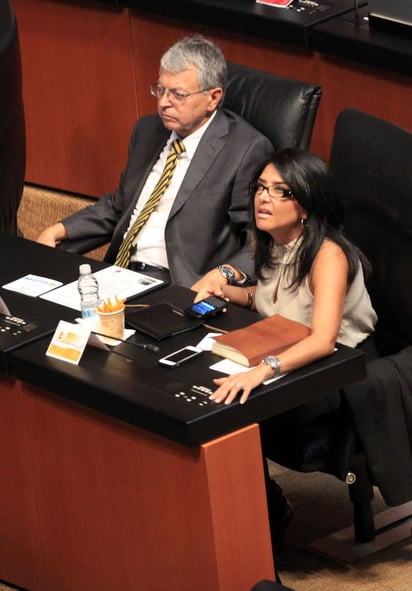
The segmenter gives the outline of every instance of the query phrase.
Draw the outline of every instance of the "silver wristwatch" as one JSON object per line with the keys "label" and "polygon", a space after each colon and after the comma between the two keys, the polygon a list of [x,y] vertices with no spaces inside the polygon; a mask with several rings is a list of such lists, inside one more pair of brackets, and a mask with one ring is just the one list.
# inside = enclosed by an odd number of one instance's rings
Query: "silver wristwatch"
{"label": "silver wristwatch", "polygon": [[236,278],[235,273],[231,267],[224,265],[219,265],[217,268],[225,279],[227,280],[228,284],[228,285],[232,285],[236,283]]}
{"label": "silver wristwatch", "polygon": [[279,359],[275,356],[269,355],[262,359],[262,363],[271,367],[274,372],[274,376],[276,376],[280,375],[281,369],[281,363]]}

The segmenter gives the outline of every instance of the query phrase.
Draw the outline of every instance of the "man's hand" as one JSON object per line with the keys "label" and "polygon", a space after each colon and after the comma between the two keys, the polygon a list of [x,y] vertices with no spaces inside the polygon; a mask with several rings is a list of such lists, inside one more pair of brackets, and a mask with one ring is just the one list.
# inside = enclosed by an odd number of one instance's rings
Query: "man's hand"
{"label": "man's hand", "polygon": [[67,239],[67,233],[65,227],[62,223],[58,222],[58,223],[52,225],[43,230],[36,239],[36,242],[43,244],[47,246],[54,247],[62,240]]}

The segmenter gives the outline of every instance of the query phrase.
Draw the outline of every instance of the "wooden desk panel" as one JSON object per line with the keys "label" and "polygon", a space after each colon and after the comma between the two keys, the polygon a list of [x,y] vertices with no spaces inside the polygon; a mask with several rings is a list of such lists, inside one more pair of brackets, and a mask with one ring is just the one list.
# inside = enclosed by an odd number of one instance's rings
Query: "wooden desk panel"
{"label": "wooden desk panel", "polygon": [[140,589],[147,591],[212,591],[236,591],[250,588],[261,578],[274,578],[258,426],[254,425],[191,450],[22,384],[24,414],[27,418],[27,424],[40,543],[44,556],[45,584],[42,588],[34,584],[28,587],[32,591],[87,591],[91,589],[133,591]]}
{"label": "wooden desk panel", "polygon": [[43,568],[39,540],[37,515],[35,506],[29,448],[20,384],[13,379],[0,375],[0,476],[1,480],[0,491],[0,579],[10,581],[21,587],[40,591],[44,589]]}

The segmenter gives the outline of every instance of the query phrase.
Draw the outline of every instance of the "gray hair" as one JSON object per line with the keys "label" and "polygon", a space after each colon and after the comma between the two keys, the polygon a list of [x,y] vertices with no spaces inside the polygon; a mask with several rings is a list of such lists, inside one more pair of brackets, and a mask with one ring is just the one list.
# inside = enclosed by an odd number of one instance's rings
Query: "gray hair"
{"label": "gray hair", "polygon": [[194,65],[197,69],[197,75],[200,88],[206,89],[220,87],[224,90],[226,83],[227,70],[225,58],[221,50],[211,41],[199,35],[191,37],[184,37],[166,51],[161,58],[160,63],[160,70],[166,71],[175,74],[182,72],[187,69],[189,65]]}

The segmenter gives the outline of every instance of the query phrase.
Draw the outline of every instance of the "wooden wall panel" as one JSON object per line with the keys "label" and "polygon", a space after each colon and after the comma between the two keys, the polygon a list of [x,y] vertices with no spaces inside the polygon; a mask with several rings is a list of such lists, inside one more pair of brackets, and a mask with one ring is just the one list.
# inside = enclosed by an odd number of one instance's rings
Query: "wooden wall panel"
{"label": "wooden wall panel", "polygon": [[101,3],[85,2],[78,4],[49,0],[12,0],[18,22],[23,69],[23,82],[27,135],[27,171],[26,181],[95,197],[116,187],[120,172],[126,163],[128,142],[132,126],[137,116],[136,102],[134,92],[134,73],[131,55],[128,12]]}
{"label": "wooden wall panel", "polygon": [[184,35],[198,32],[214,39],[222,48],[228,60],[292,78],[321,84],[324,91],[314,129],[311,150],[327,161],[336,117],[347,106],[363,110],[412,130],[411,114],[412,84],[411,78],[311,52],[302,48],[201,26],[132,9],[118,8],[89,0],[73,3],[50,0],[13,0],[19,26],[22,53],[28,148],[27,181],[38,184],[97,197],[115,188],[126,161],[131,128],[138,116],[155,112],[157,103],[147,87],[157,79],[159,59],[164,50]]}
{"label": "wooden wall panel", "polygon": [[365,65],[360,66],[344,59],[333,58],[319,54],[315,54],[319,76],[323,88],[322,107],[319,119],[320,128],[317,129],[322,135],[326,152],[323,158],[328,159],[335,121],[338,115],[345,108],[355,108],[400,126],[412,132],[412,77],[399,75]]}

